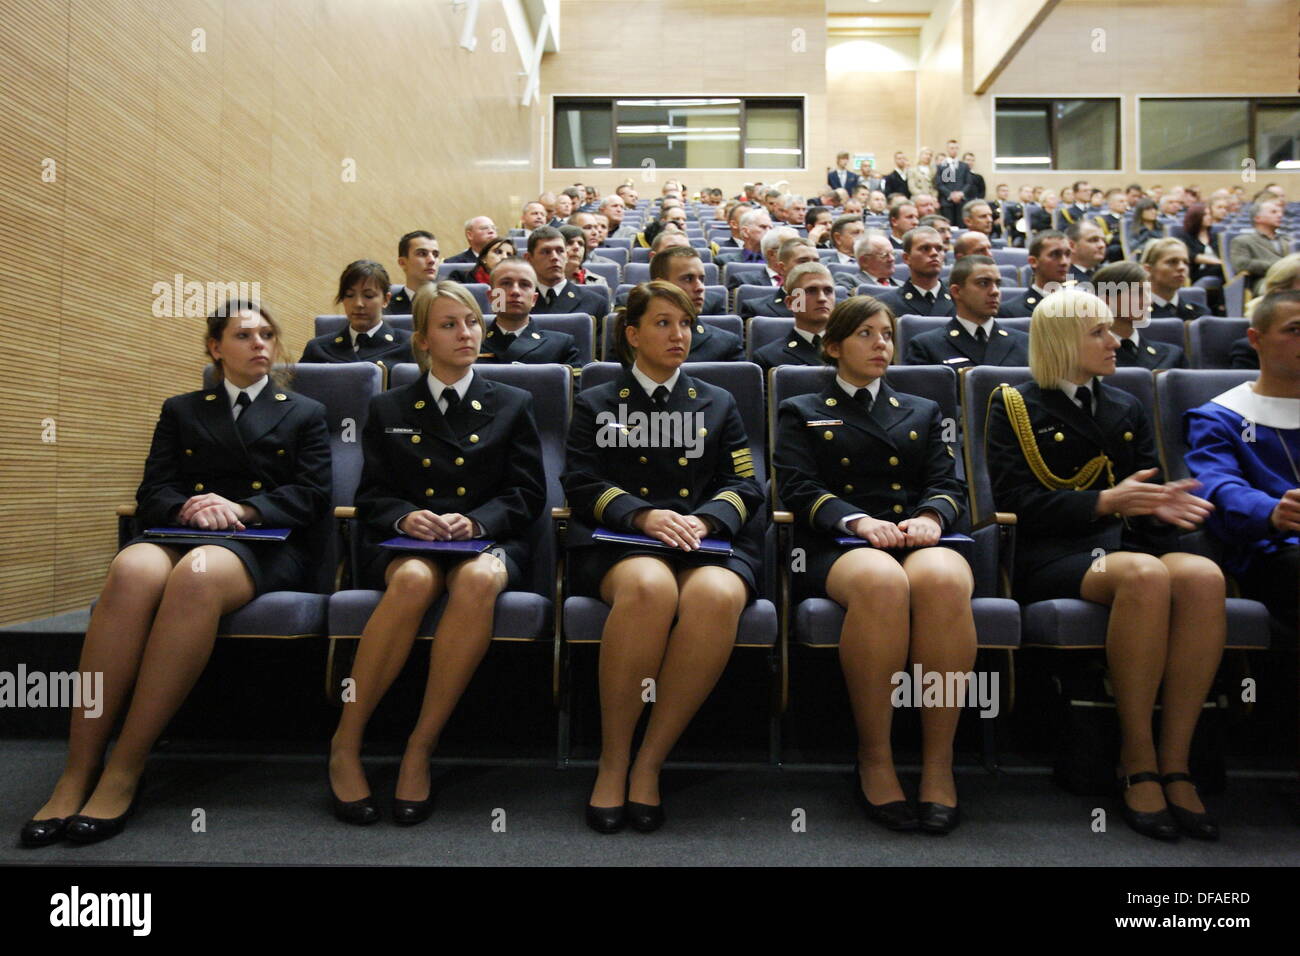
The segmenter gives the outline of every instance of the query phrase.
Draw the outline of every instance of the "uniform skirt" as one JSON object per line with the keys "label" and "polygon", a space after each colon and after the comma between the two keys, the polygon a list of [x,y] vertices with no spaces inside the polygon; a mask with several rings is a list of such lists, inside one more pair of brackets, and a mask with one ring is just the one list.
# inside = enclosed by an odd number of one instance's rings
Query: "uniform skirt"
{"label": "uniform skirt", "polygon": [[606,573],[621,560],[635,556],[649,556],[668,560],[675,572],[697,567],[713,566],[726,568],[740,576],[747,586],[747,604],[752,603],[757,592],[755,570],[734,552],[731,556],[645,547],[633,547],[607,542],[597,542],[590,545],[573,548],[568,551],[569,570],[568,579],[570,591],[573,595],[600,598],[600,586]]}
{"label": "uniform skirt", "polygon": [[[1021,604],[1061,598],[1079,598],[1084,575],[1089,571],[1095,559],[1091,550],[1068,555],[1040,565],[1025,567],[1019,561],[1013,591],[1016,598]],[[1107,549],[1106,554],[1121,552],[1150,554],[1158,557],[1168,552],[1152,546],[1150,543],[1126,535],[1121,539],[1121,548]]]}
{"label": "uniform skirt", "polygon": [[302,552],[288,541],[251,543],[222,538],[187,538],[183,537],[165,538],[139,536],[128,542],[127,547],[139,543],[159,545],[174,549],[183,555],[200,546],[220,547],[233,552],[241,561],[253,582],[255,596],[274,591],[314,591],[312,572]]}
{"label": "uniform skirt", "polygon": [[[377,590],[386,590],[385,574],[389,564],[399,557],[417,556],[431,560],[446,573],[464,561],[478,556],[474,553],[463,553],[441,554],[399,551],[375,546],[362,546],[361,561],[360,587]],[[524,588],[525,580],[521,567],[507,549],[496,547],[484,552],[495,554],[506,565],[509,579],[504,590],[520,590]]]}
{"label": "uniform skirt", "polygon": [[[812,540],[804,538],[795,540],[795,546],[804,548],[806,564],[802,571],[791,571],[792,593],[797,600],[816,598],[830,599],[825,587],[833,565],[844,555],[861,547],[839,546],[832,541]],[[903,550],[895,550],[887,552],[900,563],[913,551],[925,549],[910,548]]]}

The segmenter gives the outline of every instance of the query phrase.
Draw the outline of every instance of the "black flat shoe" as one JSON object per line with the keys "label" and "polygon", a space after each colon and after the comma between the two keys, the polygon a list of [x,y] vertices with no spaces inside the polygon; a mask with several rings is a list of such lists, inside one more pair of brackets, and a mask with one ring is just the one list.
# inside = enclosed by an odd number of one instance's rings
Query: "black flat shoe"
{"label": "black flat shoe", "polygon": [[628,824],[635,830],[645,833],[653,832],[661,827],[665,821],[665,815],[662,803],[657,805],[651,805],[629,801],[626,806]]}
{"label": "black flat shoe", "polygon": [[41,820],[30,819],[22,828],[20,838],[21,845],[30,848],[36,848],[50,845],[62,841],[66,835],[68,818],[48,818]]}
{"label": "black flat shoe", "polygon": [[615,807],[597,807],[587,804],[585,814],[585,819],[588,826],[597,832],[604,834],[618,833],[628,821],[628,808],[626,804]]}
{"label": "black flat shoe", "polygon": [[126,820],[134,813],[139,792],[138,787],[126,812],[114,818],[96,818],[78,814],[68,818],[66,824],[66,838],[74,843],[85,844],[99,842],[117,835],[124,831]]}
{"label": "black flat shoe", "polygon": [[956,806],[949,806],[933,802],[921,802],[918,806],[919,828],[925,832],[937,834],[947,834],[957,827],[960,821],[960,809]]}
{"label": "black flat shoe", "polygon": [[[1217,822],[1206,812],[1194,812],[1176,804],[1166,796],[1166,800],[1171,815],[1183,833],[1196,838],[1213,841],[1219,839],[1220,832]],[[1194,784],[1189,774],[1180,771],[1162,776],[1162,784],[1166,786],[1171,783],[1185,781]]]}
{"label": "black flat shoe", "polygon": [[409,801],[394,797],[393,806],[393,822],[400,826],[411,826],[425,821],[432,813],[434,806],[434,799],[431,780],[430,779],[429,794],[424,800],[416,801]]}
{"label": "black flat shoe", "polygon": [[1156,839],[1168,841],[1177,840],[1179,833],[1179,827],[1168,809],[1152,812],[1143,812],[1132,809],[1125,800],[1123,794],[1132,785],[1144,782],[1161,782],[1161,778],[1156,772],[1146,771],[1120,778],[1118,782],[1120,791],[1118,797],[1122,816],[1126,823],[1139,834]]}

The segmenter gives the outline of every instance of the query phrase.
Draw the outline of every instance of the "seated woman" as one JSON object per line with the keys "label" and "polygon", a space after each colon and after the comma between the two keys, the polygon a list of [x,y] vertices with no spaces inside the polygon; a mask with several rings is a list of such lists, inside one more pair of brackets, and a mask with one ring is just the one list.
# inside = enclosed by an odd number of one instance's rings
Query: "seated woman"
{"label": "seated woman", "polygon": [[1150,240],[1142,250],[1141,263],[1147,274],[1152,296],[1151,318],[1177,317],[1187,322],[1208,313],[1208,309],[1199,303],[1180,298],[1180,290],[1186,286],[1189,269],[1187,246],[1178,239],[1167,237]]}
{"label": "seated woman", "polygon": [[[444,726],[491,642],[496,596],[522,583],[527,554],[524,536],[545,502],[543,459],[528,392],[478,377],[472,369],[484,335],[484,320],[474,297],[456,282],[444,281],[424,285],[413,300],[413,352],[424,373],[417,381],[374,397],[363,434],[364,468],[355,501],[364,528],[361,586],[385,591],[364,629],[353,667],[354,692],[346,702],[330,747],[329,774],[335,816],[348,823],[369,824],[380,818],[362,769],[361,750],[365,725],[407,660],[426,610],[446,592],[448,601],[433,638],[424,701],[401,762],[393,811],[395,823],[409,826],[427,819],[433,807],[429,760]],[[424,541],[493,540],[491,552],[407,552],[382,548],[379,543],[400,535]]]}
{"label": "seated woman", "polygon": [[1145,245],[1152,240],[1165,237],[1164,227],[1159,222],[1160,213],[1158,204],[1150,198],[1142,198],[1134,208],[1134,215],[1126,227],[1129,252],[1130,258],[1139,258]]}
{"label": "seated woman", "polygon": [[512,239],[505,237],[500,237],[489,242],[480,250],[474,267],[459,272],[454,276],[455,280],[464,283],[490,284],[491,271],[500,262],[508,258],[517,258],[517,250]]}
{"label": "seated woman", "polygon": [[[1225,586],[1222,571],[1207,558],[1178,551],[1177,528],[1192,529],[1203,522],[1213,506],[1192,494],[1196,480],[1154,484],[1158,466],[1150,419],[1134,397],[1099,380],[1115,371],[1117,343],[1107,306],[1094,296],[1071,287],[1046,297],[1034,310],[1030,333],[1030,366],[1034,381],[1014,388],[1005,385],[992,393],[988,412],[987,457],[996,509],[1018,515],[1013,592],[1022,604],[1056,598],[1081,598],[1111,607],[1105,650],[1120,724],[1120,807],[1125,820],[1142,835],[1174,839],[1180,831],[1207,839],[1217,838],[1218,828],[1203,807],[1187,772],[1192,735],[1221,656],[1225,637]],[[1152,729],[1153,708],[1162,684],[1162,721],[1158,751]]]}
{"label": "seated woman", "polygon": [[[647,833],[663,824],[658,775],[670,751],[712,689],[732,653],[740,614],[753,597],[760,574],[762,489],[756,481],[744,427],[734,399],[728,392],[688,376],[681,367],[689,352],[695,315],[691,300],[674,284],[658,280],[636,286],[617,318],[616,339],[625,370],[615,381],[576,394],[563,483],[572,514],[567,540],[572,594],[598,597],[612,607],[601,638],[599,670],[602,745],[598,773],[586,814],[588,825],[600,832],[615,832],[627,823]],[[657,413],[672,426],[674,446],[635,447],[625,440],[627,416]],[[654,705],[636,761],[629,766],[633,733],[642,712],[645,678],[655,679]],[[617,532],[646,535],[669,547],[601,542],[592,536],[601,527]],[[707,537],[731,539],[731,555],[700,552],[700,540]],[[656,440],[669,435],[656,429]]]}
{"label": "seated woman", "polygon": [[[114,557],[86,634],[78,670],[105,675],[101,714],[72,710],[67,763],[50,799],[22,829],[24,846],[43,846],[67,838],[86,844],[121,833],[137,795],[140,777],[151,748],[199,678],[211,654],[220,618],[270,590],[311,590],[312,567],[324,546],[331,501],[331,457],[324,405],[285,389],[271,369],[284,353],[277,324],[260,304],[234,299],[207,319],[205,346],[222,380],[217,386],[173,397],[164,402],[136,497],[138,526],[240,531],[256,525],[292,529],[286,541],[249,543],[227,538],[138,536]],[[109,761],[102,764],[110,733],[123,710],[126,717]]]}
{"label": "seated woman", "polygon": [[584,263],[588,257],[585,231],[576,226],[566,225],[559,228],[565,242],[566,252],[565,277],[570,281],[580,285],[586,284],[608,286],[607,281],[600,275],[584,268]]}
{"label": "seated woman", "polygon": [[[930,400],[893,391],[885,379],[894,351],[895,316],[880,302],[868,296],[855,296],[835,306],[821,342],[827,363],[837,367],[837,376],[819,393],[788,398],[779,408],[774,463],[781,499],[795,514],[795,545],[807,554],[806,568],[793,576],[798,597],[830,597],[846,610],[840,641],[840,657],[859,735],[858,768],[853,791],[869,817],[892,829],[948,833],[959,821],[952,766],[953,740],[961,710],[960,701],[922,709],[922,768],[919,814],[905,798],[894,767],[891,746],[893,676],[914,663],[926,673],[966,673],[972,669],[977,647],[971,604],[973,577],[967,563],[956,551],[934,546],[963,513],[966,490],[956,476],[952,450],[943,442],[941,408]],[[840,537],[858,537],[872,546],[846,547],[835,542]]]}
{"label": "seated woman", "polygon": [[1151,369],[1188,368],[1184,350],[1180,346],[1148,338],[1137,324],[1145,321],[1150,311],[1151,296],[1144,267],[1130,261],[1121,261],[1104,265],[1092,277],[1092,289],[1106,304],[1114,317],[1111,330],[1121,343],[1116,360],[1117,367],[1141,367]]}
{"label": "seated woman", "polygon": [[343,306],[348,325],[340,331],[327,333],[309,341],[300,360],[304,363],[338,363],[362,361],[371,362],[389,367],[410,360],[410,332],[384,321],[384,311],[391,301],[389,275],[380,263],[369,260],[358,260],[349,264],[340,276],[338,292],[334,301]]}

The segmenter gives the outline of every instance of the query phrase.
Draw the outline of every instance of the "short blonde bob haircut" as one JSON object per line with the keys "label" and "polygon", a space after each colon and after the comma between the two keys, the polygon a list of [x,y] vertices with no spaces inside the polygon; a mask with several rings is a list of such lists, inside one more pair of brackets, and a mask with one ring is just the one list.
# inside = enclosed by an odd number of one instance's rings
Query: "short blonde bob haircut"
{"label": "short blonde bob haircut", "polygon": [[1069,378],[1074,372],[1078,359],[1079,336],[1101,321],[1109,328],[1113,323],[1113,315],[1105,302],[1096,296],[1073,287],[1067,287],[1044,297],[1034,309],[1030,324],[1029,363],[1033,379],[1042,388],[1057,388],[1060,380]]}
{"label": "short blonde bob haircut", "polygon": [[1186,255],[1188,251],[1187,245],[1177,238],[1171,237],[1164,237],[1147,242],[1142,249],[1141,258],[1141,264],[1149,269],[1157,265],[1164,257],[1179,252]]}
{"label": "short blonde bob haircut", "polygon": [[1261,292],[1246,305],[1245,318],[1251,318],[1255,308],[1263,297],[1273,292],[1289,290],[1295,287],[1300,276],[1300,253],[1292,253],[1274,262],[1268,269],[1263,280]]}
{"label": "short blonde bob haircut", "polygon": [[414,358],[423,373],[429,370],[429,358],[426,350],[419,347],[416,341],[417,335],[422,342],[426,337],[430,315],[434,301],[439,298],[448,298],[470,309],[482,332],[486,334],[485,322],[479,305],[473,294],[460,283],[448,280],[427,283],[418,290],[412,302],[413,335],[411,345]]}

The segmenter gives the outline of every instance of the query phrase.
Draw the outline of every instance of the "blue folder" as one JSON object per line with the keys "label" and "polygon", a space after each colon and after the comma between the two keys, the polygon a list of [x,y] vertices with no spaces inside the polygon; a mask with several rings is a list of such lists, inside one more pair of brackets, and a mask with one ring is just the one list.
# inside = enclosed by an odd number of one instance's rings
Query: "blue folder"
{"label": "blue folder", "polygon": [[250,528],[240,531],[234,529],[216,530],[208,530],[185,527],[158,527],[145,529],[144,536],[148,537],[169,538],[208,538],[253,541],[284,542],[288,537],[292,529],[284,528]]}
{"label": "blue folder", "polygon": [[[598,541],[639,546],[647,546],[668,551],[684,553],[681,549],[652,537],[637,533],[621,532],[599,527],[592,532],[592,539]],[[702,538],[700,542],[699,552],[723,555],[732,555],[733,549],[729,542],[725,540],[712,538]]]}
{"label": "blue folder", "polygon": [[489,539],[470,539],[450,541],[431,541],[401,535],[381,542],[380,547],[395,550],[421,552],[462,553],[481,553],[492,547],[495,542]]}
{"label": "blue folder", "polygon": [[[947,534],[940,537],[937,546],[948,547],[959,552],[968,562],[973,560],[973,549],[974,543],[972,538],[963,534]],[[869,541],[855,536],[835,537],[836,544],[846,547],[873,547]],[[920,550],[915,548],[889,548],[884,550],[896,552]]]}

